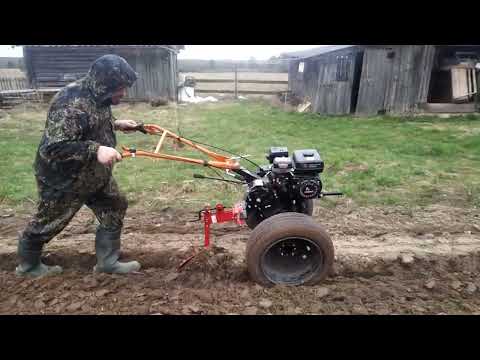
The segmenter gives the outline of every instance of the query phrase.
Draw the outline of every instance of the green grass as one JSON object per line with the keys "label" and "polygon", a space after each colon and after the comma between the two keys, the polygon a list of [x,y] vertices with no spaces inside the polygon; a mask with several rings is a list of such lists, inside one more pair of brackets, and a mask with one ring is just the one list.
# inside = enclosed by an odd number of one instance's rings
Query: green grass
{"label": "green grass", "polygon": [[[286,146],[290,149],[315,148],[319,150],[327,166],[322,177],[326,191],[341,190],[358,205],[388,205],[421,206],[438,203],[466,207],[480,206],[480,118],[473,115],[443,119],[436,117],[375,117],[371,118],[333,117],[286,112],[260,101],[207,104],[174,108],[152,108],[148,105],[122,106],[113,110],[117,118],[127,118],[161,125],[173,131],[180,131],[185,136],[239,153],[252,155],[251,160],[264,164],[266,150],[271,146]],[[201,167],[181,163],[137,158],[125,160],[116,166],[115,175],[123,191],[127,193],[131,203],[138,203],[148,207],[175,207],[200,208],[206,203],[223,202],[230,205],[242,195],[243,189],[236,185],[193,179],[192,174],[199,173],[215,177],[213,172]],[[20,109],[9,111],[7,116],[0,119],[0,145],[3,151],[0,161],[0,200],[10,204],[17,204],[37,199],[32,167],[33,160],[45,120],[46,109]],[[119,145],[135,146],[140,149],[153,149],[158,138],[137,133],[132,135],[118,134]],[[188,156],[198,156],[195,152],[182,149],[176,153]],[[326,204],[336,200],[325,200]]]}

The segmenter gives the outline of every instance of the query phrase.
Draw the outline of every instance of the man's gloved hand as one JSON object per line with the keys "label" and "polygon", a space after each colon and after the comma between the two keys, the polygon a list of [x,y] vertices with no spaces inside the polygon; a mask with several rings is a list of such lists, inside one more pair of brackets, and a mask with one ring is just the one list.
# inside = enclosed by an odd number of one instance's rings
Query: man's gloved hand
{"label": "man's gloved hand", "polygon": [[131,120],[117,120],[113,123],[115,124],[115,129],[118,130],[119,130],[125,133],[130,133],[135,131],[135,127],[138,125],[135,121]]}
{"label": "man's gloved hand", "polygon": [[97,161],[104,165],[112,165],[116,162],[122,161],[122,157],[120,153],[115,149],[110,147],[102,146],[101,145],[98,149],[97,154]]}

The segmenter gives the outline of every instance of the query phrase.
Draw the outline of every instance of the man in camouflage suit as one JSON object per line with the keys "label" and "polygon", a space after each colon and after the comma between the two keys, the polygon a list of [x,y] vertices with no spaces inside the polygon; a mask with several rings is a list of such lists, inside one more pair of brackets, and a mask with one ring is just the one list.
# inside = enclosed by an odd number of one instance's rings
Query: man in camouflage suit
{"label": "man in camouflage suit", "polygon": [[44,133],[37,152],[34,168],[39,194],[38,210],[19,239],[18,248],[19,265],[16,269],[17,275],[38,276],[61,273],[63,268],[56,266],[47,266],[41,262],[42,247],[64,229],[82,206],[86,205],[93,211],[100,223],[96,233],[95,245],[97,261],[94,271],[123,274],[140,270],[140,264],[135,261],[124,263],[119,262],[120,237],[124,216],[128,205],[125,197],[120,194],[116,183],[112,175],[112,169],[116,161],[121,161],[121,155],[115,150],[116,142],[115,129],[130,133],[137,124],[130,120],[114,120],[111,110],[111,105],[117,105],[125,94],[125,90],[136,81],[137,75],[124,59],[115,55],[106,55],[96,60],[85,77],[63,88],[54,98],[49,110]]}

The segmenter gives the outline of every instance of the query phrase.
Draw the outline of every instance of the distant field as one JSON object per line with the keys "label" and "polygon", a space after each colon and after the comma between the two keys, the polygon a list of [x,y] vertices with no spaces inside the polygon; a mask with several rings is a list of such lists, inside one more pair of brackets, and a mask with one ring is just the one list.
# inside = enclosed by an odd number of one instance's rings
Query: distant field
{"label": "distant field", "polygon": [[18,78],[25,79],[26,77],[25,73],[20,70],[21,69],[7,68],[4,69],[0,68],[0,78],[7,79],[11,79]]}
{"label": "distant field", "polygon": [[[266,81],[270,80],[275,81],[288,81],[288,73],[271,73],[249,72],[238,72],[238,80],[261,80]],[[277,91],[284,91],[288,89],[288,84],[238,84],[238,90]],[[201,79],[211,79],[234,80],[235,76],[234,72],[225,72],[221,73],[183,73],[188,76],[192,76],[198,80]],[[199,90],[214,90],[218,91],[227,90],[234,90],[234,83],[203,83],[199,82],[196,88]]]}
{"label": "distant field", "polygon": [[[288,73],[272,73],[250,72],[238,72],[238,79],[251,80],[275,80],[288,81]],[[198,79],[232,79],[233,81],[235,75],[234,72],[210,73],[202,72],[204,73],[183,73],[188,76],[192,76]]]}

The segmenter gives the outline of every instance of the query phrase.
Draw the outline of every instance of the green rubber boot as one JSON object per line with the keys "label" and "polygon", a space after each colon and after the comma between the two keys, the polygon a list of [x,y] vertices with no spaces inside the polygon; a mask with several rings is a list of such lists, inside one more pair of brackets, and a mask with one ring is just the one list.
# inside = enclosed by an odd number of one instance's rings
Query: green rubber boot
{"label": "green rubber boot", "polygon": [[48,266],[42,263],[40,259],[42,250],[41,246],[38,248],[32,249],[21,239],[18,244],[18,256],[20,259],[20,264],[16,268],[15,272],[17,276],[32,277],[39,277],[51,275],[56,275],[62,273],[63,269],[59,266]]}
{"label": "green rubber boot", "polygon": [[99,227],[96,234],[95,244],[97,263],[93,271],[98,273],[121,274],[126,274],[140,270],[141,266],[137,261],[133,261],[124,263],[118,261],[120,253],[120,237],[121,231],[109,232]]}

